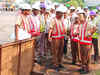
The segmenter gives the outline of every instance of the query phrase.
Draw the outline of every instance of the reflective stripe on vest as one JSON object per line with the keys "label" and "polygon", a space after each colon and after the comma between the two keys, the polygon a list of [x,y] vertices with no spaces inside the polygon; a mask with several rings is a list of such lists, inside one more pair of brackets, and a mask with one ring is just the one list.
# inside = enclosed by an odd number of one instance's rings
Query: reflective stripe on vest
{"label": "reflective stripe on vest", "polygon": [[[76,42],[80,41],[79,40],[79,36],[78,35],[74,35],[74,24],[72,24],[71,27],[71,39]],[[77,34],[79,31],[79,25],[76,30]]]}
{"label": "reflective stripe on vest", "polygon": [[93,32],[92,38],[98,39],[99,34],[96,32],[94,34]]}
{"label": "reflective stripe on vest", "polygon": [[84,23],[82,26],[81,30],[81,34],[80,43],[81,44],[91,45],[92,43],[92,38],[91,37],[87,38],[85,35],[86,33],[87,23]]}
{"label": "reflective stripe on vest", "polygon": [[[37,20],[32,20],[34,19],[30,17],[31,25],[32,23],[31,29],[31,33],[30,31],[31,35],[35,36],[33,35],[40,35],[40,24],[38,27],[35,21]],[[33,23],[33,21],[34,21],[34,22]]]}
{"label": "reflective stripe on vest", "polygon": [[53,38],[57,38],[55,39],[60,38],[64,38],[65,34],[64,35],[65,29],[64,31],[64,26],[63,22],[60,24],[58,24],[56,19],[55,18],[56,25],[55,30],[54,28],[55,32],[53,30],[52,37]]}
{"label": "reflective stripe on vest", "polygon": [[22,23],[24,27],[24,30],[28,32],[29,34],[31,30],[31,29],[30,25],[31,26],[29,19],[27,18],[29,17],[25,17],[25,19],[22,15],[21,17],[22,19]]}

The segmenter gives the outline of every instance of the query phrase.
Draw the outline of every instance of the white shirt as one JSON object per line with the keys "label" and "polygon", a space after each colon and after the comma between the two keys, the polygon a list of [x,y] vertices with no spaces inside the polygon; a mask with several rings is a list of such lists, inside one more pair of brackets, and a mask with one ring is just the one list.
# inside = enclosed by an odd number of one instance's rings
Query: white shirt
{"label": "white shirt", "polygon": [[39,16],[35,16],[33,13],[32,17],[31,17],[34,24],[34,27],[35,31],[39,31],[40,27],[40,21]]}

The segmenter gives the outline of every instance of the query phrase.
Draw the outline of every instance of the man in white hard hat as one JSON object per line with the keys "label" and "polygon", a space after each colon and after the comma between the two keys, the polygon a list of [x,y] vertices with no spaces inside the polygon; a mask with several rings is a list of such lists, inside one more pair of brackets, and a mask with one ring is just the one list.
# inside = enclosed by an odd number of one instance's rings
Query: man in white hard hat
{"label": "man in white hard hat", "polygon": [[[40,57],[41,53],[40,49],[38,52],[37,47],[37,45],[40,43],[38,42],[40,38],[40,16],[39,18],[40,10],[40,6],[38,2],[36,2],[36,3],[32,5],[32,12],[31,19],[32,23],[31,30],[32,37],[35,37],[35,43],[34,41],[35,50],[34,48],[35,52],[35,62],[37,63],[41,63],[41,58]],[[40,59],[40,60],[39,61],[39,59]]]}
{"label": "man in white hard hat", "polygon": [[88,7],[86,7],[88,6],[84,7],[84,11],[87,18],[85,19],[88,20],[89,20],[89,14],[90,12]]}
{"label": "man in white hard hat", "polygon": [[15,26],[16,40],[18,40],[18,28],[21,28],[27,32],[30,33],[31,30],[29,18],[28,18],[30,14],[31,6],[29,4],[25,3],[24,3],[21,8],[21,12],[22,11],[20,15],[18,16],[17,21]]}
{"label": "man in white hard hat", "polygon": [[92,43],[92,37],[91,37],[93,33],[93,27],[92,29],[90,23],[89,25],[86,19],[86,16],[84,10],[81,10],[78,12],[79,16],[80,20],[79,18],[80,22],[80,27],[79,34],[80,46],[81,51],[80,49],[81,63],[81,69],[79,70],[81,74],[86,74],[90,72],[90,55]]}
{"label": "man in white hard hat", "polygon": [[[68,17],[68,10],[64,5],[64,11],[65,9],[64,14],[64,24],[67,31],[66,30],[66,34],[64,38],[64,56],[66,57],[67,52],[67,48],[68,38],[69,35],[68,34],[69,32],[70,20]],[[68,33],[67,34],[67,32],[68,32]]]}
{"label": "man in white hard hat", "polygon": [[51,19],[55,17],[55,9],[54,5],[51,5],[50,14]]}
{"label": "man in white hard hat", "polygon": [[32,15],[33,27],[33,32],[32,36],[34,37],[35,36],[40,36],[40,16],[39,18],[40,10],[40,6],[36,4],[33,4],[32,7]]}
{"label": "man in white hard hat", "polygon": [[65,10],[64,10],[63,6],[59,6],[56,10],[56,17],[52,19],[50,26],[49,36],[48,40],[49,38],[49,42],[50,40],[52,44],[52,48],[53,62],[52,60],[54,68],[54,69],[58,71],[60,70],[58,69],[65,67],[63,66],[62,65],[63,54],[64,42],[65,29],[64,25],[65,26],[63,22],[63,14]]}
{"label": "man in white hard hat", "polygon": [[70,7],[71,12],[75,11],[75,7],[73,6]]}
{"label": "man in white hard hat", "polygon": [[79,60],[80,62],[80,60],[79,56],[80,58],[79,53],[80,55],[79,50],[79,29],[80,25],[79,16],[76,14],[74,14],[73,17],[74,21],[71,25],[70,28],[71,26],[70,31],[70,36],[71,46],[72,60],[72,64],[75,65]]}
{"label": "man in white hard hat", "polygon": [[71,6],[70,9],[70,15],[69,13],[70,17],[71,23],[74,21],[72,17],[75,13],[76,14],[75,10],[76,10],[74,6]]}

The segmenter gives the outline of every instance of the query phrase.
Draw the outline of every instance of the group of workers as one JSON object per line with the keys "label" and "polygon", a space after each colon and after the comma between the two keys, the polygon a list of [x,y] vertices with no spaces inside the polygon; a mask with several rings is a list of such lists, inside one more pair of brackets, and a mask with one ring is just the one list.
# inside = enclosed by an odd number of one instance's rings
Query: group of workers
{"label": "group of workers", "polygon": [[[80,7],[76,8],[73,6],[67,7],[63,4],[61,3],[57,4],[53,3],[50,5],[45,5],[45,3],[41,2],[35,2],[32,6],[26,3],[21,4],[20,8],[19,9],[20,12],[17,19],[15,27],[16,36],[16,40],[18,40],[18,30],[21,29],[22,29],[28,33],[31,34],[31,37],[35,37],[35,46],[37,45],[36,41],[40,40],[40,45],[39,56],[41,56],[41,57],[46,55],[47,49],[49,47],[50,47],[51,57],[52,55],[51,65],[53,68],[54,69],[58,71],[62,68],[64,68],[63,64],[62,66],[64,56],[67,56],[67,50],[68,40],[70,39],[72,59],[72,64],[74,65],[78,63],[78,61],[81,66],[80,70],[79,68],[80,73],[86,73],[90,72],[90,67],[88,66],[92,63],[90,62],[91,58],[91,54],[92,46],[94,47],[94,63],[98,63],[99,52],[98,47],[98,37],[100,32],[99,27],[100,29],[100,7],[97,7],[97,8],[90,11],[88,7],[83,7],[85,8]],[[45,46],[45,40],[46,42],[47,48]]]}

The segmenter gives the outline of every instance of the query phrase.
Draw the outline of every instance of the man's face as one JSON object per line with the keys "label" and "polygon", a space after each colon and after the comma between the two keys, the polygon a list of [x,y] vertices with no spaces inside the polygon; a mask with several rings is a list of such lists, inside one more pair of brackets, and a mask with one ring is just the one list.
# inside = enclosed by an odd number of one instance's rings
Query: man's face
{"label": "man's face", "polygon": [[87,12],[88,10],[89,9],[85,8],[84,11]]}
{"label": "man's face", "polygon": [[26,10],[26,8],[23,12],[24,15],[29,15],[30,14],[30,10]]}
{"label": "man's face", "polygon": [[85,15],[81,13],[80,15],[79,13],[79,17],[80,21],[85,21]]}
{"label": "man's face", "polygon": [[75,20],[77,22],[79,22],[79,17],[76,17]]}
{"label": "man's face", "polygon": [[67,17],[67,13],[65,11],[64,15],[65,19]]}
{"label": "man's face", "polygon": [[63,14],[62,12],[56,12],[56,16],[59,16],[57,17],[62,18]]}
{"label": "man's face", "polygon": [[91,15],[90,18],[93,19],[95,18],[95,15]]}
{"label": "man's face", "polygon": [[71,13],[75,12],[75,9],[71,9],[70,11]]}
{"label": "man's face", "polygon": [[39,14],[39,10],[35,9],[32,10],[32,11],[34,15],[38,15]]}
{"label": "man's face", "polygon": [[41,8],[41,13],[45,13],[45,8]]}
{"label": "man's face", "polygon": [[51,13],[55,13],[55,10],[53,9],[50,10]]}

